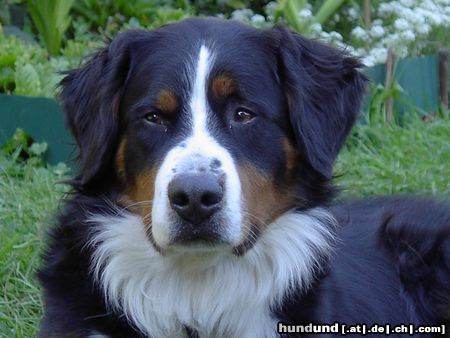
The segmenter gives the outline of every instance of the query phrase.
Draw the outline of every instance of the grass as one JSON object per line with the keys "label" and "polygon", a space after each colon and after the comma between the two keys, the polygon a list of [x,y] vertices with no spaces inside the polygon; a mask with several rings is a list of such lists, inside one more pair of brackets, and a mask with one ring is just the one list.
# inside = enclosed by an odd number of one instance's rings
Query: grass
{"label": "grass", "polygon": [[428,196],[440,196],[450,199],[450,120],[437,120],[427,123],[417,120],[402,127],[395,125],[382,125],[368,126],[360,125],[356,127],[339,157],[335,167],[335,173],[338,177],[337,182],[342,189],[345,196],[370,196],[380,194],[391,194],[413,193]]}
{"label": "grass", "polygon": [[0,337],[35,337],[39,319],[41,315],[41,306],[40,291],[35,278],[36,270],[40,263],[40,251],[43,245],[44,233],[51,221],[51,216],[54,212],[65,188],[55,183],[61,178],[51,169],[36,166],[19,164],[12,159],[0,155],[0,286],[1,290],[0,303]]}
{"label": "grass", "polygon": [[[35,278],[35,272],[40,263],[40,251],[43,247],[44,233],[51,223],[52,216],[59,205],[59,201],[67,188],[55,183],[62,178],[55,168],[37,166],[32,163],[19,164],[13,159],[0,155],[0,286],[2,290],[0,301],[0,337],[35,337],[41,313],[41,304],[40,291]],[[338,159],[335,172],[339,176],[337,182],[342,189],[345,196],[366,196],[376,194],[413,193],[450,197],[450,141],[450,121],[438,120],[428,123],[414,122],[404,127],[392,126],[357,126]]]}

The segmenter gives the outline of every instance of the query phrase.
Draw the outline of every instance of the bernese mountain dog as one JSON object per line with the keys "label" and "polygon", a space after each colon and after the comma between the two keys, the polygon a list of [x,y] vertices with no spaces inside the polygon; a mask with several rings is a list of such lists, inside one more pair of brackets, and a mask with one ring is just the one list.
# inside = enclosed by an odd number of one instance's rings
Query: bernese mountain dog
{"label": "bernese mountain dog", "polygon": [[39,337],[169,337],[238,338],[332,336],[442,336],[448,333],[450,318],[450,207],[444,203],[409,197],[386,197],[346,203],[333,202],[332,165],[356,119],[367,80],[358,70],[362,65],[344,51],[302,37],[281,26],[270,29],[256,29],[236,22],[196,17],[151,31],[124,31],[80,68],[68,72],[61,83],[61,98],[69,126],[79,148],[79,174],[69,181],[73,189],[51,233],[39,276],[43,290],[45,309]]}

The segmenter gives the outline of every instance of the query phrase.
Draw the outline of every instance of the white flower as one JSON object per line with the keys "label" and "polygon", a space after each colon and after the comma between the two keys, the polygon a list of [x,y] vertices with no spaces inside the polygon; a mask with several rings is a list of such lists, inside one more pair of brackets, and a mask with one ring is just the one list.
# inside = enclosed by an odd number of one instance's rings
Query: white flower
{"label": "white flower", "polygon": [[399,34],[395,33],[391,34],[389,34],[384,37],[381,42],[384,46],[392,47],[397,45],[402,42],[401,41]]}
{"label": "white flower", "polygon": [[322,33],[322,28],[321,24],[317,23],[313,23],[315,24],[312,24],[310,28],[310,32],[315,35],[318,35],[321,31]]}
{"label": "white flower", "polygon": [[417,25],[416,28],[416,29],[419,34],[423,34],[424,35],[428,34],[430,30],[430,26],[427,24],[425,23],[421,25]]}
{"label": "white flower", "polygon": [[342,41],[343,39],[342,35],[339,33],[335,31],[331,31],[333,32],[330,32],[330,38],[331,36],[332,40],[337,41]]}
{"label": "white flower", "polygon": [[370,31],[370,35],[375,38],[379,38],[383,36],[385,33],[385,31],[383,27],[378,25],[373,25]]}
{"label": "white flower", "polygon": [[375,19],[374,21],[373,19],[372,25],[376,26],[380,26],[383,25],[383,21],[380,19]]}
{"label": "white flower", "polygon": [[358,55],[356,51],[351,45],[341,42],[339,42],[338,45],[342,46],[344,50],[350,54],[351,55],[357,57],[359,57],[359,53]]}
{"label": "white flower", "polygon": [[330,34],[328,32],[322,31],[319,35],[323,40],[328,41],[330,36]]}
{"label": "white flower", "polygon": [[313,15],[311,10],[307,8],[303,8],[305,9],[300,10],[298,14],[300,18],[305,19],[311,19]]}
{"label": "white flower", "polygon": [[263,16],[259,14],[256,14],[251,17],[251,21],[254,23],[264,23],[265,21],[265,20],[264,16]]}
{"label": "white flower", "polygon": [[274,14],[278,7],[278,3],[275,1],[270,1],[265,7],[265,13],[268,15]]}
{"label": "white flower", "polygon": [[415,21],[411,23],[417,27],[421,25],[425,24],[425,18],[426,12],[425,15],[423,9],[419,8],[416,8],[416,11],[417,15]]}
{"label": "white flower", "polygon": [[416,22],[418,21],[420,16],[417,12],[418,11],[413,11],[412,9],[408,8],[403,8],[403,10],[396,14],[400,15],[408,21],[411,22]]}
{"label": "white flower", "polygon": [[378,12],[380,16],[385,17],[391,15],[394,9],[394,8],[391,3],[381,3],[378,8]]}
{"label": "white flower", "polygon": [[359,26],[357,26],[351,31],[351,35],[355,38],[360,40],[364,40],[368,39],[368,34],[366,30]]}
{"label": "white flower", "polygon": [[353,7],[349,9],[347,13],[349,18],[352,19],[356,19],[358,18],[358,14],[356,10]]}
{"label": "white flower", "polygon": [[411,31],[408,30],[403,32],[400,35],[401,39],[407,41],[414,41],[415,39],[415,34]]}
{"label": "white flower", "polygon": [[428,16],[427,14],[426,17],[427,21],[431,23],[433,25],[438,26],[442,23],[443,19],[439,13],[428,12]]}
{"label": "white flower", "polygon": [[250,9],[240,9],[233,11],[231,14],[231,18],[234,20],[240,21],[247,22],[249,21],[251,16],[253,15],[253,11]]}
{"label": "white flower", "polygon": [[363,64],[368,67],[371,67],[375,65],[376,64],[375,59],[373,56],[369,55],[368,55],[362,59]]}
{"label": "white flower", "polygon": [[382,63],[386,62],[388,52],[386,48],[384,48],[376,47],[371,50],[370,53],[372,56],[375,63]]}
{"label": "white flower", "polygon": [[410,8],[414,6],[414,1],[412,0],[400,0],[400,2],[399,0],[400,4],[406,7]]}
{"label": "white flower", "polygon": [[396,18],[394,25],[396,29],[401,30],[403,31],[408,29],[409,27],[409,23],[403,18],[398,18],[397,20]]}

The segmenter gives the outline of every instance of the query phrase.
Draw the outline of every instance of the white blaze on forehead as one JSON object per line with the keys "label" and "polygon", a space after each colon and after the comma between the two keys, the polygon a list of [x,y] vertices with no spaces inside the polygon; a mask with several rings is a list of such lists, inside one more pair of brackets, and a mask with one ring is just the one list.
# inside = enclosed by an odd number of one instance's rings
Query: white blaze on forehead
{"label": "white blaze on forehead", "polygon": [[165,248],[170,242],[171,234],[177,231],[177,224],[172,224],[176,216],[170,206],[168,195],[168,186],[175,175],[182,174],[188,171],[195,172],[206,163],[206,167],[215,160],[220,161],[221,165],[220,169],[225,175],[223,206],[221,210],[223,223],[222,239],[237,246],[241,236],[242,225],[241,202],[241,187],[237,170],[231,155],[211,134],[208,129],[208,115],[212,113],[207,100],[207,81],[213,60],[213,56],[207,47],[202,45],[199,52],[195,68],[192,92],[188,100],[189,105],[186,109],[191,122],[191,132],[186,139],[169,151],[157,173],[155,185],[155,193],[152,212],[152,233],[157,244]]}
{"label": "white blaze on forehead", "polygon": [[209,73],[210,63],[210,54],[208,50],[205,46],[202,46],[199,53],[199,57],[197,69],[196,73],[196,77],[193,88],[193,94],[191,98],[190,104],[191,112],[193,120],[193,137],[203,135],[201,136],[206,136],[207,104],[207,99],[206,90],[207,92],[206,80]]}

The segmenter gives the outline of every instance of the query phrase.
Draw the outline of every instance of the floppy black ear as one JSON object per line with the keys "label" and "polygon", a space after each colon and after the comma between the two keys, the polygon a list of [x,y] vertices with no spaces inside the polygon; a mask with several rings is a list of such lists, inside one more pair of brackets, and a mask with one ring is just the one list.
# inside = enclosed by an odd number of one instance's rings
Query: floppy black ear
{"label": "floppy black ear", "polygon": [[362,66],[356,59],[348,56],[345,52],[319,42],[307,39],[282,27],[274,28],[280,32],[280,57],[281,77],[288,100],[290,118],[297,143],[304,157],[315,171],[327,179],[332,178],[332,166],[358,114],[365,89],[366,78],[356,70]]}
{"label": "floppy black ear", "polygon": [[130,66],[131,52],[131,45],[143,36],[142,32],[132,31],[121,34],[105,48],[99,51],[82,67],[68,72],[61,82],[62,91],[60,96],[66,115],[66,121],[72,132],[79,148],[80,173],[73,183],[80,186],[84,186],[97,177],[109,164],[113,157],[112,151],[117,141],[118,131],[118,110],[121,93],[125,83]]}

